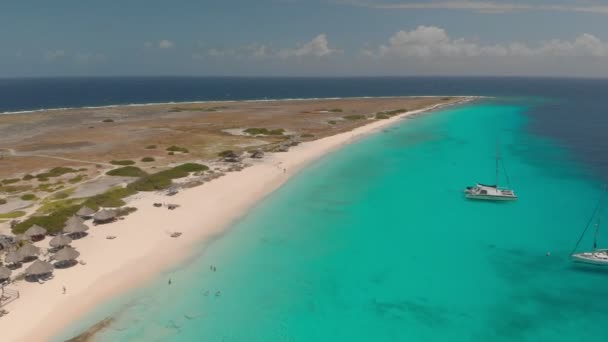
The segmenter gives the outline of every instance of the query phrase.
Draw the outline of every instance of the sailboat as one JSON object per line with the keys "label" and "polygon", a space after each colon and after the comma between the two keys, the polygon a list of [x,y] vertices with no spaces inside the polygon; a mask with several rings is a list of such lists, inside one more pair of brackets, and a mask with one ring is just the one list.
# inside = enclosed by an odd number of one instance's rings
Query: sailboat
{"label": "sailboat", "polygon": [[513,201],[518,199],[515,192],[511,189],[500,187],[498,185],[501,161],[499,150],[497,144],[496,155],[496,177],[494,185],[487,185],[478,183],[474,186],[469,186],[464,190],[466,198],[477,200],[500,201]]}
{"label": "sailboat", "polygon": [[591,265],[602,266],[608,266],[608,249],[597,249],[597,242],[599,233],[600,223],[600,216],[597,214],[601,211],[602,198],[597,207],[589,223],[592,221],[595,216],[597,216],[597,221],[595,225],[593,248],[591,252],[574,253],[578,247],[588,228],[590,224],[588,224],[583,232],[580,237],[571,255],[571,257],[574,262],[587,264]]}

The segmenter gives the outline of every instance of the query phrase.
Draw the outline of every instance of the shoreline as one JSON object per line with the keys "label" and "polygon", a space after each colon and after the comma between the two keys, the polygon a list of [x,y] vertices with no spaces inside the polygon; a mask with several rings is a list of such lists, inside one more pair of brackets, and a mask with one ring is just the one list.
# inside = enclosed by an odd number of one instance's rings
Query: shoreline
{"label": "shoreline", "polygon": [[0,112],[0,115],[13,115],[48,112],[72,110],[109,109],[123,107],[142,107],[153,106],[172,105],[199,104],[218,103],[222,104],[233,103],[252,103],[275,102],[302,101],[313,101],[355,99],[388,99],[411,98],[435,98],[442,97],[465,98],[480,99],[488,96],[458,95],[428,95],[412,96],[407,95],[403,96],[364,96],[342,97],[299,98],[285,98],[263,99],[228,100],[204,100],[160,102],[142,103],[133,103],[117,104],[93,106],[67,107],[33,109],[29,110],[6,111]]}
{"label": "shoreline", "polygon": [[[75,241],[73,246],[84,252],[83,258],[87,264],[58,272],[53,279],[42,286],[36,283],[21,282],[11,287],[19,289],[22,298],[8,305],[9,314],[0,320],[0,329],[4,338],[10,341],[42,341],[54,337],[69,325],[110,297],[137,287],[192,255],[194,246],[227,232],[232,222],[246,214],[251,207],[277,189],[308,164],[352,142],[398,122],[405,117],[473,101],[479,97],[456,97],[457,101],[447,104],[440,104],[401,114],[386,120],[375,121],[350,131],[303,143],[285,153],[274,153],[239,172],[233,173],[197,187],[185,190],[170,199],[181,207],[167,215],[166,209],[154,208],[152,203],[167,201],[166,197],[154,193],[138,194],[128,204],[140,209],[122,221],[93,228],[89,237]],[[170,239],[168,232],[177,230],[184,233],[179,239]],[[117,235],[117,240],[106,240],[105,235]],[[64,295],[60,294],[62,286],[66,286],[69,292]],[[36,332],[25,326],[27,320],[28,326],[37,326]],[[144,228],[146,235],[141,234]],[[174,222],[179,220],[179,226]]]}

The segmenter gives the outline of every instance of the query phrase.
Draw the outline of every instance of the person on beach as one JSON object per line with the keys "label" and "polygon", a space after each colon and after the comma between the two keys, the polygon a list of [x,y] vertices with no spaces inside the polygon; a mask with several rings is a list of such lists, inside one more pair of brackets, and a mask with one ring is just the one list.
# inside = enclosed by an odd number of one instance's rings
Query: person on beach
{"label": "person on beach", "polygon": [[64,294],[66,294],[67,290],[65,286],[62,286],[63,295]]}

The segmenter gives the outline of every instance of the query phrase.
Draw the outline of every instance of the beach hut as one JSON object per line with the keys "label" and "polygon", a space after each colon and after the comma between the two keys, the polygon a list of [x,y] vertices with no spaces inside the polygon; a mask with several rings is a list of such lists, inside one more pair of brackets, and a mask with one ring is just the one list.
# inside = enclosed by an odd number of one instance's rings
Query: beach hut
{"label": "beach hut", "polygon": [[40,248],[37,247],[32,244],[24,244],[18,251],[18,252],[23,258],[22,262],[26,262],[35,260],[40,253]]}
{"label": "beach hut", "polygon": [[62,248],[69,245],[72,241],[70,237],[66,235],[61,234],[56,236],[49,242],[50,246],[54,248]]}
{"label": "beach hut", "polygon": [[19,264],[23,261],[23,257],[22,254],[17,251],[13,251],[15,250],[8,252],[5,258],[5,262],[9,264],[13,264],[14,265]]}
{"label": "beach hut", "polygon": [[80,238],[86,235],[86,232],[89,228],[85,225],[83,220],[75,216],[73,216],[67,220],[63,232],[72,238]]}
{"label": "beach hut", "polygon": [[79,211],[75,215],[85,220],[90,219],[92,218],[96,211],[86,206],[84,206],[79,209]]}
{"label": "beach hut", "polygon": [[55,265],[62,268],[64,267],[68,267],[77,263],[76,259],[80,256],[80,253],[73,248],[69,246],[65,247],[55,254],[54,258],[56,262]]}
{"label": "beach hut", "polygon": [[6,267],[2,266],[0,266],[0,284],[10,279],[10,278],[12,271]]}
{"label": "beach hut", "polygon": [[51,275],[53,271],[53,265],[48,262],[40,260],[37,260],[29,266],[25,271],[26,279],[32,279],[34,280],[47,277]]}
{"label": "beach hut", "polygon": [[32,225],[26,232],[25,230],[24,236],[28,239],[32,241],[38,241],[43,240],[47,232],[46,229],[37,225]]}
{"label": "beach hut", "polygon": [[103,210],[95,214],[93,217],[94,224],[101,224],[113,222],[115,219],[116,221],[116,216],[117,216],[115,211],[107,210]]}

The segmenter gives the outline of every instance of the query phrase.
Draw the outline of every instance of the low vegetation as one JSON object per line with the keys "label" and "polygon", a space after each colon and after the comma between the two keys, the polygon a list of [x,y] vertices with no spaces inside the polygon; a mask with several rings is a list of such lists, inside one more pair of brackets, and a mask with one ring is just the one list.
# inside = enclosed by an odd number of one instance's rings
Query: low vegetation
{"label": "low vegetation", "polygon": [[25,174],[27,175],[24,175],[22,179],[25,181],[27,181],[35,178],[34,176],[30,174]]}
{"label": "low vegetation", "polygon": [[312,138],[316,136],[314,134],[306,133],[304,134],[302,134],[301,137],[304,138]]}
{"label": "low vegetation", "polygon": [[140,169],[140,168],[132,166],[127,166],[123,167],[108,171],[106,174],[110,176],[132,177],[142,177],[147,175],[147,173]]}
{"label": "low vegetation", "polygon": [[151,157],[145,157],[140,160],[143,162],[154,162],[155,160],[155,158]]}
{"label": "low vegetation", "polygon": [[192,163],[188,163],[170,169],[147,175],[128,185],[127,187],[135,191],[153,191],[162,190],[168,188],[172,185],[172,180],[187,177],[190,173],[208,170],[207,166],[200,164]]}
{"label": "low vegetation", "polygon": [[1,214],[0,215],[0,219],[13,219],[21,217],[25,215],[26,213],[22,211],[15,211],[7,213]]}
{"label": "low vegetation", "polygon": [[115,165],[126,166],[130,165],[134,165],[135,163],[135,161],[129,160],[114,160],[110,161],[110,164]]}
{"label": "low vegetation", "polygon": [[138,210],[137,209],[136,207],[123,207],[116,210],[116,215],[119,217],[123,217],[128,215]]}
{"label": "low vegetation", "polygon": [[0,198],[0,205],[3,205],[7,203],[7,200],[3,198]]}
{"label": "low vegetation", "polygon": [[112,119],[105,119],[103,120],[102,121],[102,122],[107,123],[112,123],[115,121]]}
{"label": "low vegetation", "polygon": [[389,119],[390,117],[390,116],[380,113],[376,113],[375,115],[375,119]]}
{"label": "low vegetation", "polygon": [[41,173],[35,176],[39,181],[43,181],[40,179],[44,179],[48,180],[48,178],[60,177],[61,176],[70,173],[76,173],[79,171],[78,170],[67,167],[56,167],[46,172],[42,173]]}
{"label": "low vegetation", "polygon": [[79,210],[80,206],[78,205],[74,205],[58,209],[47,215],[33,216],[17,224],[12,230],[14,234],[22,234],[34,224],[38,225],[46,229],[50,233],[55,233],[59,232],[63,229],[68,218],[74,215]]}
{"label": "low vegetation", "polygon": [[50,214],[54,212],[63,210],[70,207],[75,206],[83,202],[83,199],[72,199],[62,198],[64,199],[48,200],[44,203],[39,209],[38,207],[37,213],[45,215]]}
{"label": "low vegetation", "polygon": [[34,187],[30,185],[11,185],[9,186],[0,186],[0,193],[4,193],[13,194],[22,192],[30,190]]}
{"label": "low vegetation", "polygon": [[74,184],[81,182],[85,177],[84,175],[79,175],[77,176],[72,178],[68,180],[69,183]]}
{"label": "low vegetation", "polygon": [[343,116],[343,119],[354,121],[357,120],[362,120],[366,118],[366,116],[362,115],[346,115],[348,116]]}
{"label": "low vegetation", "polygon": [[232,150],[226,150],[224,151],[223,151],[219,153],[218,154],[219,157],[228,157],[233,155],[236,153]]}
{"label": "low vegetation", "polygon": [[404,113],[405,113],[409,110],[405,109],[395,109],[397,110],[384,111],[376,113],[376,119],[386,119],[390,117]]}
{"label": "low vegetation", "polygon": [[344,111],[340,108],[333,108],[335,109],[330,109],[329,112],[336,113],[340,113]]}
{"label": "low vegetation", "polygon": [[157,145],[149,145],[144,148],[146,149],[156,149],[157,147]]}
{"label": "low vegetation", "polygon": [[115,187],[101,194],[96,195],[85,200],[83,204],[84,205],[94,210],[97,210],[101,207],[106,207],[115,208],[123,206],[126,204],[123,199],[129,196],[133,195],[137,193],[137,191],[129,187]]}
{"label": "low vegetation", "polygon": [[328,124],[332,125],[336,125],[338,123],[334,120],[330,120],[329,119]]}
{"label": "low vegetation", "polygon": [[33,201],[37,199],[37,197],[33,194],[25,194],[21,196],[20,199],[26,201]]}
{"label": "low vegetation", "polygon": [[189,150],[186,148],[173,145],[167,148],[166,151],[172,152],[189,153]]}
{"label": "low vegetation", "polygon": [[266,128],[248,128],[243,131],[243,132],[250,135],[282,135],[286,131],[285,130],[281,128],[275,129],[270,130]]}
{"label": "low vegetation", "polygon": [[16,183],[20,181],[20,179],[3,179],[1,183],[5,185],[12,184]]}

